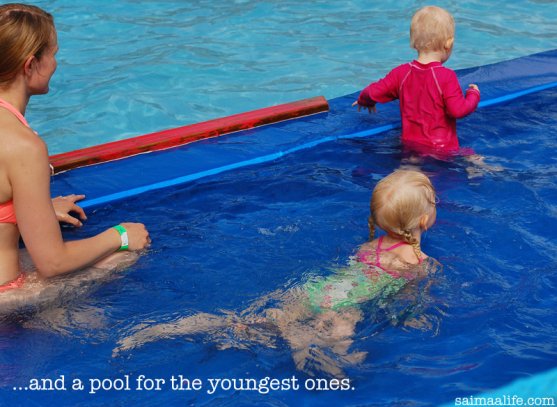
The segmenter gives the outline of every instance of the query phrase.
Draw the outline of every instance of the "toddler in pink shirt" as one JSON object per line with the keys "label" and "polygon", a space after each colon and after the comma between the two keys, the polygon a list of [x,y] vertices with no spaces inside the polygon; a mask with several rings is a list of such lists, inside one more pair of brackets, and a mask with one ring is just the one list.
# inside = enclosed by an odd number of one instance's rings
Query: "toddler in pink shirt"
{"label": "toddler in pink shirt", "polygon": [[445,10],[435,6],[427,6],[417,11],[412,19],[410,31],[410,43],[418,52],[417,60],[396,67],[384,78],[367,86],[361,93],[353,106],[364,107],[374,112],[376,103],[384,103],[399,99],[402,125],[402,142],[405,147],[417,152],[437,156],[455,155],[461,153],[456,131],[456,120],[466,116],[475,110],[480,100],[480,92],[477,85],[470,84],[464,97],[455,72],[441,65],[450,57],[454,42],[455,23],[452,15]]}

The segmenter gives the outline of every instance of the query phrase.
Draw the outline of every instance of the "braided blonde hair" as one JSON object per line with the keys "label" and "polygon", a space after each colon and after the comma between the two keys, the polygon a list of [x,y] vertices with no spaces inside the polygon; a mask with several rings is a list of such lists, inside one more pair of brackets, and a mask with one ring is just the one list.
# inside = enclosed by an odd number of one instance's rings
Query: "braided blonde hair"
{"label": "braided blonde hair", "polygon": [[419,171],[411,170],[396,170],[378,183],[373,191],[370,206],[371,215],[368,220],[371,241],[374,237],[376,225],[392,236],[400,239],[411,245],[418,259],[423,259],[419,241],[413,236],[412,231],[421,227],[420,223],[423,216],[435,210],[435,191],[428,177]]}

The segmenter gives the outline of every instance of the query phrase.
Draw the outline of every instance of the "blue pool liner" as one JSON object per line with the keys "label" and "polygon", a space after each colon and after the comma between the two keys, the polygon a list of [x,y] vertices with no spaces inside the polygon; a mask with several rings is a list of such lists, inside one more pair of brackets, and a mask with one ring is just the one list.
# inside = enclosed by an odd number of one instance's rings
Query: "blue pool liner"
{"label": "blue pool liner", "polygon": [[[86,195],[86,200],[81,202],[82,207],[89,208],[113,202],[146,192],[159,190],[211,176],[227,171],[275,160],[292,153],[338,139],[368,137],[399,128],[400,124],[398,101],[379,106],[376,115],[359,112],[352,105],[359,92],[329,100],[330,111],[205,140],[166,150],[147,153],[110,162],[75,169],[53,176],[51,188],[53,196],[73,193]],[[456,71],[463,89],[471,83],[479,84],[481,92],[480,109],[494,104],[509,103],[516,98],[557,86],[557,49],[503,62]]]}

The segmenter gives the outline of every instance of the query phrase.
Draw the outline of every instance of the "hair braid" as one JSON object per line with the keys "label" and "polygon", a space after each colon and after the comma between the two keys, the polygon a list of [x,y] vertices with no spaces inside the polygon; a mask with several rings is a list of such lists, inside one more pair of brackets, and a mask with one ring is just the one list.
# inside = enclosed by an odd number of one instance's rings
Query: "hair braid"
{"label": "hair braid", "polygon": [[414,252],[417,257],[418,261],[422,262],[422,254],[419,242],[412,234],[409,230],[403,230],[402,235],[404,241],[412,246]]}
{"label": "hair braid", "polygon": [[375,233],[375,224],[373,216],[374,215],[370,215],[368,218],[369,235],[369,239],[370,241],[374,239]]}

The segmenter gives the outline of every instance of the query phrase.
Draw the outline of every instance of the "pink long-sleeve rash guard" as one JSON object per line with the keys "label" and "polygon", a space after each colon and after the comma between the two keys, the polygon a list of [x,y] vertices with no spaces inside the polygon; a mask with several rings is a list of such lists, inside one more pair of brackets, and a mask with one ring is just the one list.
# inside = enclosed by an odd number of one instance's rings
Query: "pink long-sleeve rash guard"
{"label": "pink long-sleeve rash guard", "polygon": [[385,78],[371,84],[362,91],[358,99],[358,104],[365,106],[373,106],[377,101],[382,104],[399,98],[402,123],[402,141],[406,146],[446,153],[456,153],[460,149],[456,131],[456,120],[469,114],[475,110],[480,100],[480,92],[473,88],[468,88],[464,97],[455,72],[442,66],[441,62],[432,62],[426,65],[414,61],[394,68]]}

